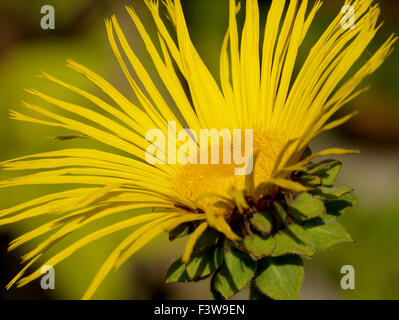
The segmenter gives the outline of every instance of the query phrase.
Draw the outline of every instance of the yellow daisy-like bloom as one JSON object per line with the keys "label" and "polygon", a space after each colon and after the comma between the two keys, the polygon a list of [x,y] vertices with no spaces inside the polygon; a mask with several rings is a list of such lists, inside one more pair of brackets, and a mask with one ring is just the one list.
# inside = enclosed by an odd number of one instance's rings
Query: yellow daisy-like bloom
{"label": "yellow daisy-like bloom", "polygon": [[[308,143],[317,135],[340,125],[352,117],[353,113],[335,121],[327,122],[342,106],[362,92],[358,87],[362,80],[377,69],[389,54],[396,39],[392,35],[348,80],[346,77],[378,31],[379,8],[369,0],[346,1],[356,12],[355,28],[341,28],[342,13],[336,17],[314,45],[294,78],[298,51],[321,4],[319,0],[309,9],[307,0],[273,0],[268,13],[264,40],[260,39],[259,7],[256,0],[246,0],[244,29],[240,38],[236,20],[240,8],[234,0],[230,0],[229,25],[220,54],[220,84],[214,79],[197,52],[190,38],[180,0],[164,0],[169,19],[176,31],[176,41],[160,18],[158,1],[145,0],[157,27],[161,51],[157,49],[134,10],[128,6],[127,10],[139,32],[158,74],[175,106],[171,107],[131,47],[115,17],[106,21],[107,34],[113,51],[140,104],[139,108],[103,78],[76,62],[68,60],[68,66],[85,76],[112,99],[112,104],[43,72],[44,77],[87,99],[97,110],[62,101],[35,90],[28,91],[71,115],[66,116],[26,102],[24,106],[41,116],[35,117],[11,110],[12,118],[19,120],[68,129],[123,151],[119,154],[89,149],[69,149],[26,156],[1,163],[4,170],[40,170],[35,173],[0,182],[0,187],[47,184],[78,184],[82,187],[46,195],[0,211],[0,225],[18,222],[25,219],[47,215],[49,222],[19,237],[10,244],[10,250],[48,233],[48,237],[22,258],[26,266],[9,284],[25,285],[41,276],[40,268],[25,277],[25,272],[59,240],[96,220],[132,209],[158,209],[148,213],[129,215],[123,220],[88,234],[48,259],[42,264],[54,266],[87,244],[113,233],[137,226],[115,249],[102,266],[84,296],[90,298],[110,270],[120,266],[153,238],[186,222],[196,222],[197,227],[188,240],[182,260],[187,261],[199,236],[210,225],[233,241],[239,239],[229,226],[229,214],[234,207],[241,210],[247,206],[248,197],[255,201],[281,188],[302,191],[307,188],[289,179],[293,172],[303,170],[313,156],[351,153],[355,150],[328,149],[309,157],[303,155]],[[254,171],[248,176],[235,176],[233,164],[194,164],[146,163],[145,154],[151,142],[146,140],[146,133],[156,127],[167,134],[169,120],[177,123],[176,131],[187,127],[198,133],[200,129],[253,129],[253,149],[256,159]],[[188,83],[189,93],[185,91],[182,77]],[[220,202],[227,206],[220,211]],[[167,156],[171,149],[161,151]],[[134,69],[135,77],[128,71]]]}

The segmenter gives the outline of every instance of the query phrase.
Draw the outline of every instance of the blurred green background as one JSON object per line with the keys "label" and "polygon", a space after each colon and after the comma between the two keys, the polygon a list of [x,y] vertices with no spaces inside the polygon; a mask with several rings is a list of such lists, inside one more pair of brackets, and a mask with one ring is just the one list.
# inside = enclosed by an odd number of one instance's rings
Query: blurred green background
{"label": "blurred green background", "polygon": [[[343,113],[358,108],[361,114],[341,128],[318,138],[311,147],[317,151],[326,146],[358,148],[362,151],[358,156],[342,157],[344,164],[338,183],[353,186],[360,199],[358,206],[341,219],[355,240],[355,244],[342,244],[329,251],[317,254],[313,259],[305,261],[305,281],[301,299],[399,299],[399,81],[399,55],[397,49],[382,68],[366,81],[372,89],[345,107]],[[154,35],[153,24],[142,0],[45,0],[1,0],[0,8],[0,161],[22,155],[68,147],[82,147],[88,145],[86,141],[70,141],[56,142],[47,138],[68,133],[52,128],[13,121],[8,118],[8,109],[22,110],[20,100],[36,101],[24,92],[24,88],[35,88],[67,101],[85,103],[79,97],[36,76],[43,70],[64,80],[103,97],[101,93],[86,80],[65,66],[65,59],[69,57],[90,68],[106,78],[131,99],[135,99],[108,45],[103,19],[116,13],[132,45],[149,69],[153,71],[137,33],[123,6],[132,4]],[[6,291],[5,286],[18,271],[20,258],[31,246],[23,247],[10,253],[6,252],[9,241],[41,221],[28,221],[23,224],[0,227],[0,299],[77,299],[81,297],[102,262],[124,235],[123,233],[105,238],[79,251],[70,258],[56,267],[56,290],[43,291],[37,281],[23,288]],[[134,256],[119,272],[110,274],[94,298],[101,299],[210,299],[208,281],[191,284],[164,285],[163,281],[168,265],[184,246],[184,240],[170,244],[166,236],[162,236]],[[228,21],[228,0],[182,0],[192,38],[205,62],[218,80],[219,52]],[[393,32],[398,33],[399,2],[395,0],[380,2],[385,25],[363,58],[363,62]],[[301,52],[300,61],[328,23],[338,14],[343,2],[328,0],[316,18]],[[22,201],[55,189],[45,186],[0,190],[0,208],[5,208]],[[354,266],[356,273],[356,289],[343,291],[340,286],[340,267],[348,264]],[[56,16],[56,30],[42,30],[40,26],[40,8],[47,4],[54,5]],[[83,233],[79,233],[56,246],[55,251],[71,242]],[[260,1],[263,20],[270,0]],[[10,176],[0,171],[0,180]],[[105,225],[113,220],[107,220],[93,226]]]}

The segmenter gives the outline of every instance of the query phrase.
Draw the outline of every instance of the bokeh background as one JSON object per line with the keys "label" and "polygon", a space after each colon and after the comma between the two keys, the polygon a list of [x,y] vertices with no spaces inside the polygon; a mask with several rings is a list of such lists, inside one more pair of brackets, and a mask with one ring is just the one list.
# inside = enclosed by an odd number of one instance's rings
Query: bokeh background
{"label": "bokeh background", "polygon": [[[343,113],[358,108],[362,113],[346,125],[317,139],[311,146],[315,151],[325,147],[339,147],[360,148],[361,155],[342,157],[344,164],[338,182],[354,187],[360,199],[358,206],[340,220],[357,241],[353,244],[342,244],[329,251],[317,254],[313,259],[305,261],[305,280],[301,299],[399,299],[399,53],[396,49],[385,65],[366,81],[371,89],[344,108]],[[131,99],[136,101],[109,47],[105,32],[104,19],[116,13],[133,47],[150,70],[154,70],[135,29],[124,9],[124,5],[133,5],[154,36],[153,24],[142,0],[0,0],[0,161],[22,155],[75,146],[84,147],[90,142],[76,140],[57,142],[47,138],[66,134],[56,129],[9,120],[8,109],[22,110],[20,100],[36,101],[24,92],[24,88],[36,88],[64,100],[85,103],[79,97],[36,76],[43,70],[80,87],[103,97],[88,81],[65,66],[67,56],[87,66],[109,80]],[[43,291],[37,281],[25,287],[6,291],[5,286],[20,269],[20,257],[31,247],[27,246],[7,254],[7,243],[41,221],[28,221],[23,224],[0,227],[0,299],[77,299],[81,297],[102,262],[125,234],[121,233],[101,240],[79,251],[70,258],[56,267],[56,290]],[[191,284],[163,285],[164,278],[168,265],[184,248],[184,241],[177,241],[171,245],[166,236],[161,236],[133,257],[119,272],[110,274],[95,296],[99,299],[210,299],[208,280]],[[192,38],[205,62],[218,80],[219,52],[228,21],[228,0],[182,0]],[[361,61],[367,58],[393,32],[398,33],[399,2],[395,0],[380,1],[384,26]],[[300,59],[304,59],[308,50],[326,26],[340,10],[343,1],[327,0],[319,13],[304,44]],[[0,190],[0,209],[50,191],[54,191],[55,187],[35,187]],[[340,286],[340,267],[348,264],[354,266],[356,273],[356,290],[342,290]],[[45,4],[54,5],[56,16],[56,30],[42,30],[40,8]],[[78,233],[56,246],[55,251],[82,235]],[[260,0],[263,20],[270,0]],[[0,180],[10,175],[0,171]],[[112,222],[108,219],[99,225]]]}

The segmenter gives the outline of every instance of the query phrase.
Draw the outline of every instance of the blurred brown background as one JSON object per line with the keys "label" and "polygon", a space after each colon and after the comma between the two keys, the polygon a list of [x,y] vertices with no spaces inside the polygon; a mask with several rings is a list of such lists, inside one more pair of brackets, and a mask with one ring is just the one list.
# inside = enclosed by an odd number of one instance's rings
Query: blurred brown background
{"label": "blurred brown background", "polygon": [[[354,187],[360,199],[359,205],[341,220],[356,240],[355,244],[343,244],[306,261],[305,282],[302,294],[302,299],[399,299],[399,63],[399,55],[397,49],[383,67],[367,80],[372,89],[348,105],[342,112],[359,109],[362,113],[346,125],[317,139],[312,146],[315,151],[325,147],[339,147],[360,148],[361,156],[343,157],[344,166],[338,182]],[[78,97],[36,76],[43,70],[96,94],[101,94],[87,81],[64,66],[67,56],[74,59],[102,75],[130,98],[135,99],[108,45],[103,19],[115,13],[135,49],[151,71],[153,69],[135,30],[124,9],[124,5],[133,5],[146,24],[153,29],[153,24],[142,0],[45,0],[1,0],[0,8],[0,161],[16,156],[73,146],[84,146],[85,142],[68,141],[56,142],[46,138],[61,134],[57,129],[15,122],[8,119],[8,109],[21,110],[20,100],[33,101],[22,89],[33,87],[64,100],[81,102]],[[47,291],[41,289],[38,281],[24,288],[5,290],[5,286],[19,270],[19,258],[28,250],[29,245],[7,255],[6,250],[8,242],[33,225],[30,220],[23,224],[0,227],[0,299],[79,299],[99,267],[123,234],[109,237],[81,250],[56,268],[56,289]],[[184,246],[184,240],[170,245],[166,236],[162,236],[138,253],[117,273],[111,273],[94,298],[117,299],[151,299],[210,298],[208,282],[165,286],[163,282],[168,265]],[[182,0],[192,38],[205,62],[218,80],[219,52],[228,21],[228,0]],[[399,2],[394,0],[380,1],[384,26],[360,62],[364,61],[393,32],[398,33]],[[326,26],[339,12],[344,1],[327,0],[316,18],[301,53],[301,59]],[[50,186],[0,190],[0,209],[52,190]],[[347,264],[354,265],[356,273],[356,289],[344,291],[340,287],[340,267]],[[40,29],[40,7],[48,4],[55,7],[56,30],[44,30]],[[261,0],[260,4],[264,20],[269,0]],[[0,180],[8,176],[0,171]]]}

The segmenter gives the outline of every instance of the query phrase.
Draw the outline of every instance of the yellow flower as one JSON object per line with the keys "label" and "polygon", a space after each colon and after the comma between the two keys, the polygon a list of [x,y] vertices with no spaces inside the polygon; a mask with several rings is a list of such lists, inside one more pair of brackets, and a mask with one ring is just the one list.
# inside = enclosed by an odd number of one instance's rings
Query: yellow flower
{"label": "yellow flower", "polygon": [[[67,116],[24,102],[25,107],[39,114],[37,118],[11,110],[12,118],[19,120],[68,129],[77,132],[79,136],[94,139],[120,150],[119,154],[89,149],[69,149],[26,156],[1,163],[4,170],[40,170],[35,173],[0,182],[0,187],[47,184],[79,184],[83,187],[46,195],[0,211],[0,225],[14,223],[29,218],[49,215],[49,222],[19,237],[10,244],[10,251],[40,236],[50,234],[37,247],[23,257],[25,266],[8,286],[26,284],[41,276],[40,268],[25,277],[24,272],[55,243],[71,233],[96,220],[127,210],[157,208],[150,213],[134,214],[119,222],[88,234],[48,259],[42,264],[55,266],[82,247],[109,234],[140,225],[119,244],[102,266],[84,296],[90,298],[110,270],[120,266],[153,238],[186,222],[196,221],[198,226],[188,240],[183,260],[188,260],[198,237],[209,225],[233,240],[239,239],[229,226],[229,214],[235,207],[240,211],[248,206],[248,197],[255,201],[281,188],[304,192],[306,187],[289,179],[293,172],[303,170],[312,157],[303,156],[308,143],[321,132],[335,128],[351,118],[355,113],[330,122],[330,118],[344,105],[364,90],[358,88],[364,78],[375,71],[389,54],[396,39],[392,36],[348,79],[348,75],[377,32],[380,9],[369,0],[346,1],[356,12],[355,28],[341,28],[342,14],[338,14],[314,45],[295,77],[294,73],[298,52],[312,22],[321,5],[320,0],[308,11],[308,0],[298,1],[273,0],[268,13],[264,40],[260,39],[259,7],[256,0],[247,0],[245,24],[240,37],[236,19],[240,6],[230,0],[229,23],[220,54],[220,85],[212,76],[196,50],[190,38],[180,1],[165,0],[169,20],[176,31],[176,42],[160,17],[158,1],[145,0],[157,27],[161,51],[157,49],[133,8],[127,10],[139,32],[158,74],[175,106],[170,106],[164,93],[158,88],[130,45],[115,17],[106,21],[107,34],[114,54],[140,103],[139,108],[103,78],[76,62],[68,60],[68,66],[85,76],[111,98],[112,104],[43,72],[44,77],[80,95],[96,106],[97,110],[62,101],[35,90],[28,91],[71,115]],[[234,164],[196,164],[146,163],[146,149],[152,144],[145,139],[147,131],[156,128],[167,134],[169,120],[177,123],[176,129],[189,128],[196,132],[202,129],[253,129],[253,149],[256,160],[254,171],[248,176],[234,175]],[[311,156],[352,153],[356,150],[327,149]],[[187,94],[179,74],[183,76],[189,89]],[[172,151],[166,148],[160,152],[167,156]],[[134,69],[136,78],[128,71]]]}

